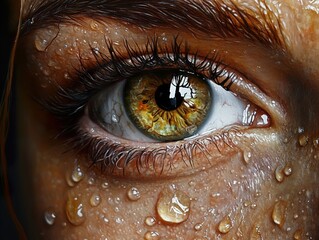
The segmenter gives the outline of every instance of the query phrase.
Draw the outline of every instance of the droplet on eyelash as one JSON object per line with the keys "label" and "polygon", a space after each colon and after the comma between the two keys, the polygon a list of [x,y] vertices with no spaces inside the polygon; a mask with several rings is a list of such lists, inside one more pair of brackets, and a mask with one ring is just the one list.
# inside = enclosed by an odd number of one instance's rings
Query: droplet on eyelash
{"label": "droplet on eyelash", "polygon": [[276,180],[280,183],[283,182],[284,178],[283,170],[281,166],[278,166],[275,170],[275,176]]}
{"label": "droplet on eyelash", "polygon": [[79,165],[75,167],[73,171],[71,176],[72,180],[76,183],[80,182],[84,177],[84,174],[80,166]]}
{"label": "droplet on eyelash", "polygon": [[290,176],[291,175],[293,171],[291,166],[290,165],[286,165],[283,171],[285,175],[286,176]]}
{"label": "droplet on eyelash", "polygon": [[144,236],[144,240],[156,240],[160,239],[160,236],[158,232],[154,231],[149,231],[147,232],[146,232]]}
{"label": "droplet on eyelash", "polygon": [[189,196],[183,192],[178,190],[166,189],[160,193],[157,203],[156,208],[158,214],[163,221],[169,223],[181,223],[187,220],[189,216],[191,200]]}
{"label": "droplet on eyelash", "polygon": [[303,134],[301,136],[300,134],[298,141],[300,146],[303,147],[307,145],[309,138],[307,135]]}
{"label": "droplet on eyelash", "polygon": [[48,210],[44,212],[44,220],[46,224],[51,226],[55,223],[56,217],[56,213],[52,210]]}
{"label": "droplet on eyelash", "polygon": [[83,223],[84,222],[86,218],[84,212],[84,208],[83,204],[79,198],[69,196],[66,205],[65,210],[67,218],[71,224],[75,225],[79,225]]}
{"label": "droplet on eyelash", "polygon": [[154,226],[156,223],[156,219],[153,217],[149,216],[145,218],[145,221],[144,221],[147,226]]}
{"label": "droplet on eyelash", "polygon": [[130,188],[127,192],[127,195],[128,199],[132,201],[136,201],[139,200],[141,196],[140,193],[138,189],[134,187]]}
{"label": "droplet on eyelash", "polygon": [[231,220],[229,216],[227,216],[219,223],[218,228],[218,230],[219,232],[224,234],[228,233],[231,229],[232,228],[232,224]]}
{"label": "droplet on eyelash", "polygon": [[274,206],[272,213],[272,219],[275,224],[281,227],[284,225],[285,221],[286,209],[287,205],[285,201],[279,200]]}
{"label": "droplet on eyelash", "polygon": [[101,197],[97,194],[96,193],[92,195],[90,199],[90,205],[94,207],[98,206],[99,205],[101,201]]}
{"label": "droplet on eyelash", "polygon": [[302,238],[302,231],[303,230],[299,229],[297,230],[296,230],[293,236],[294,238],[294,240],[301,240]]}

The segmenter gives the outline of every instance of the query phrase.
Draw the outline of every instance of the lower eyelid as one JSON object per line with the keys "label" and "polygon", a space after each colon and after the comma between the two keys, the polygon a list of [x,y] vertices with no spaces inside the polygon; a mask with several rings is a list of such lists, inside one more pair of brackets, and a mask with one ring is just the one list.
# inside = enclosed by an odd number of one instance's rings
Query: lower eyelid
{"label": "lower eyelid", "polygon": [[196,138],[181,141],[166,143],[145,143],[138,145],[130,141],[114,137],[106,132],[98,126],[91,122],[89,118],[83,117],[80,121],[81,129],[74,136],[73,142],[77,145],[75,149],[80,149],[86,159],[99,169],[102,169],[104,174],[132,179],[139,179],[160,177],[161,179],[179,176],[184,176],[194,174],[204,168],[207,169],[221,163],[239,151],[232,142],[232,138],[238,136],[238,130],[234,127],[229,130],[225,129],[213,135],[206,135]]}

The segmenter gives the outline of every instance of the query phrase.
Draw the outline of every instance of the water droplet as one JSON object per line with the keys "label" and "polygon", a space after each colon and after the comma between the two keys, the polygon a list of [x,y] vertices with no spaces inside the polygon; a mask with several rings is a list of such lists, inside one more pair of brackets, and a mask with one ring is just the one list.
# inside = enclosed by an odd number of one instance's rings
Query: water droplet
{"label": "water droplet", "polygon": [[194,228],[196,231],[200,231],[202,229],[203,223],[199,223],[195,225]]}
{"label": "water droplet", "polygon": [[115,219],[115,222],[119,224],[122,224],[124,221],[124,219],[118,217],[118,218]]}
{"label": "water droplet", "polygon": [[299,145],[302,147],[306,146],[308,142],[309,139],[308,136],[307,136],[304,134],[303,134],[299,136]]}
{"label": "water droplet", "polygon": [[255,224],[251,232],[250,237],[251,240],[257,240],[264,239],[261,237],[261,233],[260,226],[257,224],[256,226]]}
{"label": "water droplet", "polygon": [[294,236],[293,236],[295,240],[299,240],[302,239],[302,231],[303,230],[299,229],[294,233]]}
{"label": "water droplet", "polygon": [[43,38],[38,35],[36,35],[35,38],[34,44],[37,50],[42,52],[45,51],[49,44],[49,41],[48,40]]}
{"label": "water droplet", "polygon": [[275,205],[272,212],[272,216],[273,222],[281,227],[284,225],[285,222],[286,208],[287,203],[281,200],[275,204]]}
{"label": "water droplet", "polygon": [[313,140],[313,145],[316,149],[317,148],[319,147],[319,138],[317,138]]}
{"label": "water droplet", "polygon": [[275,177],[277,181],[281,183],[281,181],[282,183],[284,179],[284,175],[283,172],[282,167],[278,166],[275,171]]}
{"label": "water droplet", "polygon": [[111,115],[113,116],[111,117],[112,121],[112,122],[117,123],[119,122],[119,118],[115,113]]}
{"label": "water droplet", "polygon": [[84,174],[80,166],[78,166],[73,170],[72,175],[72,177],[71,175],[73,181],[77,183],[78,182],[79,182],[83,179],[84,175]]}
{"label": "water droplet", "polygon": [[109,183],[107,182],[103,182],[101,185],[101,187],[105,189],[109,187]]}
{"label": "water droplet", "polygon": [[247,152],[245,151],[243,156],[244,158],[245,163],[248,164],[250,161],[252,156],[251,152]]}
{"label": "water droplet", "polygon": [[133,187],[131,188],[127,191],[127,197],[130,199],[128,200],[135,201],[139,200],[141,196],[139,190],[137,188]]}
{"label": "water droplet", "polygon": [[296,219],[300,216],[298,214],[294,214],[293,218]]}
{"label": "water droplet", "polygon": [[66,182],[68,186],[73,187],[75,186],[75,184],[71,177],[71,176],[70,172],[66,172],[65,177]]}
{"label": "water droplet", "polygon": [[101,201],[101,197],[97,194],[93,194],[90,199],[90,202],[91,206],[95,207],[99,205]]}
{"label": "water droplet", "polygon": [[290,176],[292,173],[292,167],[288,165],[284,168],[284,170],[283,171],[286,176]]}
{"label": "water droplet", "polygon": [[191,201],[189,196],[183,192],[178,190],[167,189],[163,191],[162,191],[157,202],[157,207],[156,205],[157,212],[162,220],[166,222],[173,223],[180,223],[185,221],[188,219],[190,211],[190,207]]}
{"label": "water droplet", "polygon": [[160,239],[160,236],[158,232],[154,231],[149,231],[145,233],[144,238],[146,240],[156,240]]}
{"label": "water droplet", "polygon": [[55,212],[51,210],[48,210],[44,212],[44,219],[47,224],[51,226],[54,224],[56,218],[56,214]]}
{"label": "water droplet", "polygon": [[87,180],[89,185],[93,185],[95,183],[95,179],[93,177],[89,177],[91,178],[87,178],[89,179]]}
{"label": "water droplet", "polygon": [[154,226],[156,222],[156,219],[153,217],[149,216],[145,218],[145,224],[148,226]]}
{"label": "water droplet", "polygon": [[229,232],[232,227],[232,223],[230,218],[231,217],[227,216],[219,223],[218,228],[218,229],[220,233],[224,233],[225,234]]}
{"label": "water droplet", "polygon": [[254,203],[253,204],[252,203],[250,207],[252,208],[250,209],[255,209],[257,206],[258,205]]}
{"label": "water droplet", "polygon": [[196,184],[192,179],[188,184],[190,187],[194,187]]}
{"label": "water droplet", "polygon": [[91,21],[90,26],[92,30],[99,30],[99,24],[95,21]]}
{"label": "water droplet", "polygon": [[85,220],[84,210],[83,205],[79,198],[75,197],[69,197],[66,204],[66,209],[65,209],[68,221],[74,225],[78,225],[82,224]]}
{"label": "water droplet", "polygon": [[70,79],[70,77],[69,73],[65,73],[64,76],[65,79]]}

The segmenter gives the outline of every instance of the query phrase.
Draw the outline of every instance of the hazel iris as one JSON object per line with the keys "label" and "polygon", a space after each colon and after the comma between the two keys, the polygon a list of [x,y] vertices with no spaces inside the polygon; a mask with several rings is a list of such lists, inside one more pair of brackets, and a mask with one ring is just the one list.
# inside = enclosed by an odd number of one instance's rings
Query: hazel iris
{"label": "hazel iris", "polygon": [[187,72],[167,70],[158,70],[160,71],[145,72],[128,80],[124,88],[124,104],[129,117],[139,130],[151,138],[162,141],[174,141],[183,139],[194,135],[204,123],[210,110],[212,100],[212,96],[210,87],[206,80]]}

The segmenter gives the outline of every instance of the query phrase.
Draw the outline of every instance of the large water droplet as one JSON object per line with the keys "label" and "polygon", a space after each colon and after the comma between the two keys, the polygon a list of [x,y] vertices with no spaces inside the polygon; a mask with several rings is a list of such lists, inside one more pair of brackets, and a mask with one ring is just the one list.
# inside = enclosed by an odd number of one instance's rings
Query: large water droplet
{"label": "large water droplet", "polygon": [[145,218],[145,224],[148,226],[154,226],[156,223],[156,219],[153,217],[149,216]]}
{"label": "large water droplet", "polygon": [[180,223],[185,221],[188,219],[190,211],[190,207],[191,201],[189,196],[183,192],[178,190],[175,190],[167,189],[163,191],[162,191],[157,202],[157,207],[156,205],[157,212],[162,220],[166,222],[173,223]]}
{"label": "large water droplet", "polygon": [[51,210],[48,210],[44,212],[44,219],[46,223],[47,224],[51,226],[54,224],[56,218],[56,214],[55,212]]}
{"label": "large water droplet", "polygon": [[284,225],[285,221],[286,209],[287,203],[285,201],[279,200],[275,205],[272,212],[272,219],[275,224],[281,227]]}
{"label": "large water droplet", "polygon": [[160,239],[160,236],[158,232],[154,231],[149,231],[145,233],[144,238],[146,240],[156,240]]}
{"label": "large water droplet", "polygon": [[275,177],[277,181],[281,183],[282,181],[283,183],[284,177],[283,170],[281,166],[278,166],[275,171]]}
{"label": "large water droplet", "polygon": [[232,227],[232,223],[230,218],[231,217],[227,216],[219,223],[218,227],[218,231],[221,233],[225,234],[229,232]]}
{"label": "large water droplet", "polygon": [[127,195],[128,199],[132,201],[136,201],[139,200],[141,196],[140,193],[138,189],[134,187],[130,188],[127,192]]}
{"label": "large water droplet", "polygon": [[80,166],[76,166],[73,171],[72,173],[72,177],[71,175],[73,181],[77,183],[78,182],[79,182],[84,178],[84,174]]}
{"label": "large water droplet", "polygon": [[97,194],[93,194],[90,199],[90,202],[91,206],[95,207],[99,205],[101,201],[101,197]]}
{"label": "large water droplet", "polygon": [[71,224],[72,223],[74,225],[78,225],[82,224],[85,220],[85,216],[84,212],[83,205],[80,199],[76,197],[69,197],[66,204],[66,208],[65,209],[67,218]]}
{"label": "large water droplet", "polygon": [[47,39],[43,38],[38,35],[36,35],[35,38],[34,44],[37,50],[42,52],[45,51],[49,44],[49,41]]}

